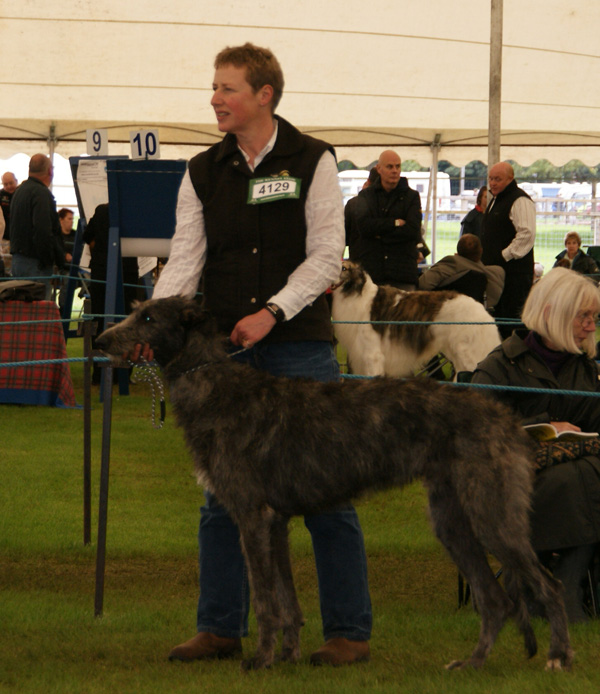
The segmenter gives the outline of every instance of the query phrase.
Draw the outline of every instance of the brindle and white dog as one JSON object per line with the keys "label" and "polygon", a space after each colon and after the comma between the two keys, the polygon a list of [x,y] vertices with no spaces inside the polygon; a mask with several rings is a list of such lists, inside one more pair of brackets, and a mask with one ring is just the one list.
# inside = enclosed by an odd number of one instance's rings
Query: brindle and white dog
{"label": "brindle and white dog", "polygon": [[[500,335],[493,319],[481,304],[470,297],[451,291],[420,291],[408,292],[389,286],[377,286],[359,264],[344,260],[338,284],[333,286],[332,317],[334,321],[351,321],[334,324],[336,338],[347,351],[349,363],[354,373],[369,376],[383,375],[407,378],[426,365],[435,355],[442,353],[452,362],[455,372],[470,371],[500,343]],[[387,325],[391,321],[413,321],[434,322],[430,325]],[[374,320],[382,324],[368,324]],[[441,325],[447,322],[455,325]]]}
{"label": "brindle and white dog", "polygon": [[[242,548],[247,563],[259,633],[256,654],[243,663],[246,668],[263,668],[274,664],[277,633],[282,632],[281,659],[293,661],[299,659],[302,613],[296,597],[290,563],[287,527],[289,518],[335,507],[367,491],[402,485],[420,477],[428,490],[430,514],[436,533],[472,587],[482,621],[478,644],[468,659],[451,663],[450,667],[481,667],[507,617],[516,619],[530,657],[537,651],[524,597],[526,588],[544,605],[551,629],[547,668],[557,669],[571,664],[572,656],[560,584],[543,569],[529,541],[529,507],[533,476],[530,439],[510,410],[477,392],[423,378],[406,380],[387,378],[324,383],[302,379],[278,378],[228,359],[224,338],[216,334],[213,322],[194,302],[175,297],[145,302],[122,322],[99,336],[97,345],[113,358],[131,352],[136,344],[149,343],[170,387],[171,401],[195,462],[199,479],[214,492],[239,528]],[[504,589],[495,577],[485,557],[489,550],[503,565]]]}

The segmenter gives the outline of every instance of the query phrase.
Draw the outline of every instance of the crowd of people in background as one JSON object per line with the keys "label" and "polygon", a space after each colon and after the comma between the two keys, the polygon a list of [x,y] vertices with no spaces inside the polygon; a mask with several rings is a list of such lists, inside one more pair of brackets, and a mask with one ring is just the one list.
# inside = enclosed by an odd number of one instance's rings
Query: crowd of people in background
{"label": "crowd of people in background", "polygon": [[[344,208],[346,239],[350,259],[361,263],[377,284],[389,284],[403,289],[430,288],[432,274],[424,261],[429,252],[421,230],[422,215],[419,194],[410,187],[406,178],[400,175],[401,159],[396,152],[385,150],[370,171],[360,194],[349,200]],[[460,235],[474,235],[480,239],[482,257],[475,259],[486,267],[503,268],[501,300],[486,300],[486,308],[495,309],[495,317],[516,320],[530,288],[543,275],[544,267],[533,260],[533,245],[535,241],[535,207],[530,197],[516,185],[511,165],[501,162],[489,172],[496,180],[490,183],[496,193],[489,191],[487,185],[482,185],[477,192],[475,205],[460,222]],[[73,210],[65,207],[58,210],[58,228],[52,219],[56,206],[51,193],[45,197],[48,203],[47,218],[42,224],[52,231],[55,248],[51,273],[47,251],[43,251],[44,233],[37,227],[35,248],[16,254],[34,260],[38,265],[32,273],[32,262],[26,260],[27,270],[23,270],[23,258],[17,260],[18,275],[12,271],[11,235],[10,226],[12,200],[19,183],[13,172],[3,173],[0,194],[0,277],[18,276],[23,277],[68,274],[75,237]],[[555,267],[566,267],[587,275],[600,275],[600,270],[594,258],[582,250],[582,237],[575,231],[568,231],[565,237],[565,248],[556,257]],[[51,160],[44,154],[32,156],[34,172],[29,174],[26,189],[32,179],[44,183],[34,166],[42,164],[52,170]],[[459,249],[454,256],[448,256],[435,263],[436,271],[466,256]],[[484,221],[487,213],[488,238],[484,241]],[[64,287],[64,283],[54,280],[53,287]],[[497,201],[498,196],[506,209],[502,210]],[[502,328],[505,337],[511,328]],[[46,185],[50,188],[51,174]],[[424,270],[429,274],[422,280]],[[20,218],[15,225],[23,224]]]}
{"label": "crowd of people in background", "polygon": [[51,299],[53,292],[52,278],[57,274],[67,274],[71,262],[75,232],[73,228],[74,211],[65,207],[57,211],[55,199],[50,189],[53,177],[53,166],[51,158],[43,154],[37,154],[30,157],[28,177],[20,186],[13,172],[5,172],[2,176],[2,188],[0,192],[0,204],[2,212],[0,255],[0,277],[34,278],[46,285],[46,298]]}

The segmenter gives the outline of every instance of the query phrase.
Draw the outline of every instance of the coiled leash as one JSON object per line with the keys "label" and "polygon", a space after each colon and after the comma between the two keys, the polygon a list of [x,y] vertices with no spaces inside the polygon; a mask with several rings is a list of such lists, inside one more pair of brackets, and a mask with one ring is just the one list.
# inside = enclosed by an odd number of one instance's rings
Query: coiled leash
{"label": "coiled leash", "polygon": [[[129,365],[137,368],[132,373],[132,380],[133,384],[146,383],[150,385],[152,393],[152,407],[151,411],[152,423],[153,428],[159,430],[163,427],[166,415],[166,408],[163,383],[160,377],[156,366],[148,362],[143,357],[141,358],[142,364],[128,361]],[[157,395],[157,391],[160,397],[160,416],[158,425],[156,422],[157,409],[156,405]]]}
{"label": "coiled leash", "polygon": [[[140,362],[135,363],[128,359],[128,364],[136,369],[132,373],[131,379],[134,384],[147,383],[150,385],[152,393],[152,427],[159,430],[163,427],[166,415],[166,408],[164,392],[164,386],[155,363],[147,362],[144,357],[140,357]],[[229,359],[252,348],[250,347],[245,347],[226,355]],[[214,362],[208,362],[183,372],[186,374],[202,369]],[[156,422],[157,406],[156,408],[157,392],[160,394],[160,416],[158,425]]]}

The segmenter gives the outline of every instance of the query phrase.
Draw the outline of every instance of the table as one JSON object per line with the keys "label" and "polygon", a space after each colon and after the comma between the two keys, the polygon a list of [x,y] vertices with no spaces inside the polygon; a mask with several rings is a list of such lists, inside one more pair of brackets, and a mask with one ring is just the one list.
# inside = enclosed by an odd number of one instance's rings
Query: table
{"label": "table", "polygon": [[[14,300],[0,303],[0,403],[11,403],[65,407],[76,407],[76,402],[68,363],[40,364],[24,366],[2,366],[8,363],[24,361],[37,361],[67,358],[64,335],[58,307],[54,302],[48,301],[25,302]],[[30,321],[57,321],[55,322],[28,322]],[[15,326],[14,322],[25,322]]]}

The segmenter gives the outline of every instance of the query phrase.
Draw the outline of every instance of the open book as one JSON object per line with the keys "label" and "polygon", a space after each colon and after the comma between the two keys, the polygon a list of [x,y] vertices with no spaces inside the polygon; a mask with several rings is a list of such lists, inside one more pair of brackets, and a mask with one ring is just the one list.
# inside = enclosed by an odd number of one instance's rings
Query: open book
{"label": "open book", "polygon": [[570,441],[574,441],[589,438],[594,438],[598,437],[598,432],[592,432],[563,431],[559,433],[555,427],[549,423],[538,423],[524,426],[524,429],[534,438],[539,441],[549,441],[553,440]]}

